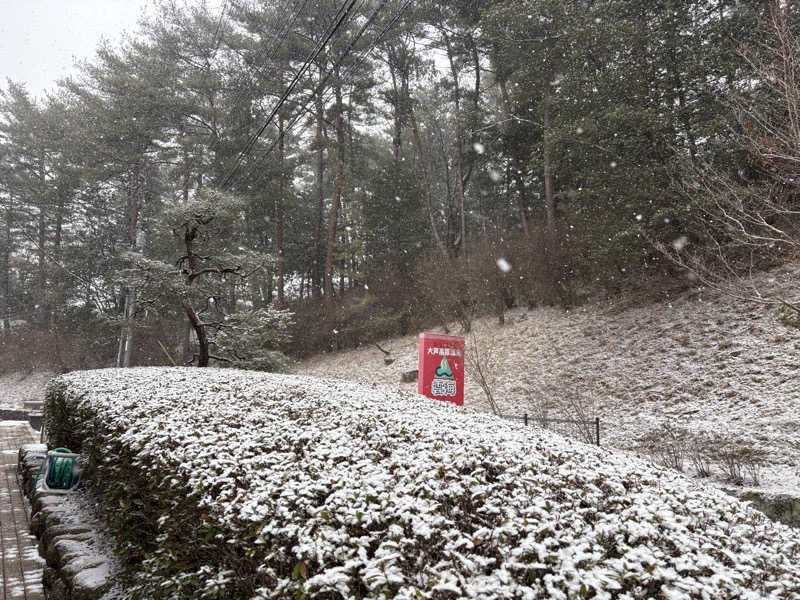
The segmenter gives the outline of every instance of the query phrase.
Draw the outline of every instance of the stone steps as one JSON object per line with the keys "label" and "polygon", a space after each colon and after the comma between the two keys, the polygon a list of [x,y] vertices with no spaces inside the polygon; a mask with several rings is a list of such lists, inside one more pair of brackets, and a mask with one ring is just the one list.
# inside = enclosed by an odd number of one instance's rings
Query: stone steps
{"label": "stone steps", "polygon": [[0,550],[2,550],[2,597],[6,600],[44,600],[44,591],[42,582],[44,563],[38,552],[36,538],[30,533],[26,501],[23,496],[16,478],[17,458],[17,450],[20,446],[34,442],[33,433],[26,423],[7,423],[0,426]]}
{"label": "stone steps", "polygon": [[44,402],[40,400],[23,400],[23,407],[24,411],[31,413],[38,414],[42,414]]}

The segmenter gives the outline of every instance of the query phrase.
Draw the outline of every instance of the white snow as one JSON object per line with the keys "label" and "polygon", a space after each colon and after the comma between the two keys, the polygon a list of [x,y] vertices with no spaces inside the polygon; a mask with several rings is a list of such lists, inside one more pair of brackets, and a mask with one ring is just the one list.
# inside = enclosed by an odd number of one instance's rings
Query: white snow
{"label": "white snow", "polygon": [[0,409],[23,410],[26,401],[41,401],[47,381],[55,374],[47,371],[35,371],[30,373],[18,372],[7,373],[0,375]]}
{"label": "white snow", "polygon": [[[142,477],[193,501],[221,543],[249,549],[259,557],[259,598],[316,597],[335,592],[345,597],[414,599],[441,597],[448,592],[462,598],[608,597],[645,598],[661,592],[668,597],[798,597],[800,588],[800,542],[794,530],[771,522],[752,509],[715,490],[704,488],[674,471],[654,467],[641,460],[578,443],[536,428],[525,429],[500,419],[384,386],[364,386],[340,380],[208,369],[154,368],[93,371],[62,376],[52,384],[62,390],[70,410],[87,416],[76,435],[113,437],[142,472]],[[208,589],[223,594],[231,579],[224,552],[195,573]],[[153,535],[177,535],[164,514]],[[149,573],[153,586],[170,585],[168,572]],[[194,533],[188,526],[180,530],[190,544]]]}
{"label": "white snow", "polygon": [[511,266],[509,262],[504,258],[498,258],[496,262],[498,267],[503,273],[507,273],[511,271]]}
{"label": "white snow", "polygon": [[[489,379],[502,414],[517,416],[528,413],[532,420],[544,409],[550,417],[575,415],[571,405],[574,400],[592,417],[600,416],[602,445],[638,453],[643,438],[668,424],[701,435],[721,434],[734,443],[748,444],[765,454],[758,490],[800,496],[800,430],[797,419],[800,396],[800,330],[783,323],[778,310],[706,288],[695,288],[677,295],[671,294],[662,302],[648,302],[636,296],[589,304],[569,312],[553,308],[515,309],[507,313],[504,327],[491,318],[475,320],[472,334],[491,357]],[[416,389],[416,383],[400,384],[401,373],[417,368],[417,335],[379,342],[395,359],[391,366],[383,366],[383,355],[371,347],[317,356],[296,365],[298,373],[391,384],[407,390]],[[800,270],[799,263],[755,276],[751,285],[765,295],[796,296]],[[491,410],[478,383],[466,373],[465,406],[482,411]],[[714,465],[711,482],[727,486],[724,473]],[[687,457],[685,472],[695,472]],[[746,297],[750,285],[738,290]]]}

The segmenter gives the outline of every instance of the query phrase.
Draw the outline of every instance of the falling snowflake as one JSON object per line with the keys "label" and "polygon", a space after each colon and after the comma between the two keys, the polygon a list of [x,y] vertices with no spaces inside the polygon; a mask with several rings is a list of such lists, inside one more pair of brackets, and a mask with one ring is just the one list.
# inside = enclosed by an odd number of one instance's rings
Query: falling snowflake
{"label": "falling snowflake", "polygon": [[672,242],[672,245],[675,250],[679,252],[684,249],[688,242],[688,238],[685,236],[680,236]]}
{"label": "falling snowflake", "polygon": [[510,264],[506,259],[502,258],[498,258],[496,262],[498,267],[502,272],[507,273],[512,269],[510,268],[512,268]]}

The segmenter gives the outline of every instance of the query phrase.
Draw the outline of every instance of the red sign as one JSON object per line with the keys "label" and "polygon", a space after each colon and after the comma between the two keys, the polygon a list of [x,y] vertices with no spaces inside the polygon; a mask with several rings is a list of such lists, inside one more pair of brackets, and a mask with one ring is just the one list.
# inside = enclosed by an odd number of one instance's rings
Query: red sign
{"label": "red sign", "polygon": [[430,333],[421,333],[419,337],[419,349],[418,366],[419,370],[418,385],[418,392],[430,398],[448,401],[463,407],[464,397],[464,337]]}

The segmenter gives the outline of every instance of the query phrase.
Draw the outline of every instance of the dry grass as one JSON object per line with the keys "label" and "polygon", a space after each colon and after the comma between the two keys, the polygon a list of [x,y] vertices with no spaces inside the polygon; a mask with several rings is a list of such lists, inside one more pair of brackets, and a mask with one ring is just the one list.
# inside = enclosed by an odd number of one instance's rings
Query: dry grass
{"label": "dry grass", "polygon": [[[603,302],[568,311],[553,308],[513,309],[507,313],[505,326],[498,325],[495,316],[475,320],[472,332],[492,357],[492,396],[503,415],[536,415],[545,410],[550,417],[570,407],[577,397],[583,410],[600,415],[602,444],[636,452],[642,437],[668,422],[696,433],[726,433],[734,440],[743,440],[766,458],[757,475],[762,487],[786,493],[800,493],[800,430],[797,426],[796,409],[800,386],[800,330],[781,321],[779,313],[760,304],[742,302],[711,290],[696,287],[667,301],[622,310]],[[384,366],[383,354],[373,347],[317,356],[296,365],[296,372],[395,385],[414,390],[416,383],[400,383],[400,373],[417,368],[417,337],[413,335],[380,342],[395,361]],[[800,276],[800,265],[794,264],[757,276],[755,282],[764,293],[793,290]],[[480,382],[466,374],[465,407],[487,412],[491,410]],[[711,475],[721,480],[726,477],[717,471]]]}

